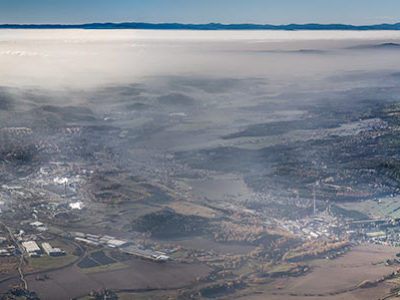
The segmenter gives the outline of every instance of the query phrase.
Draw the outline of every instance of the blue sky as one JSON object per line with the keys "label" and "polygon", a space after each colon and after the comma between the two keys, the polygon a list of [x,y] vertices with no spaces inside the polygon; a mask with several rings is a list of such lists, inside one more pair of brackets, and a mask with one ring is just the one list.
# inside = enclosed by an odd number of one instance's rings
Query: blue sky
{"label": "blue sky", "polygon": [[0,23],[71,23],[136,21],[141,22],[166,22],[199,23],[217,22],[226,23],[250,23],[271,24],[304,23],[312,22],[327,23],[368,24],[400,22],[400,0],[394,0],[64,0],[0,0]]}

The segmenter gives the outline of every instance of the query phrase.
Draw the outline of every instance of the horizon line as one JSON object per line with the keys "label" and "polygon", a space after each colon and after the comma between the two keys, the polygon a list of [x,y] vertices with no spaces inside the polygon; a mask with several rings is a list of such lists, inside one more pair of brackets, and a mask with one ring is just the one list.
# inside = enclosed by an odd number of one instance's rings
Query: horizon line
{"label": "horizon line", "polygon": [[0,24],[0,29],[63,29],[136,29],[183,30],[185,29],[194,30],[269,30],[336,30],[400,30],[400,22],[396,23],[385,23],[366,25],[356,25],[337,23],[304,23],[300,24],[294,23],[278,25],[250,23],[218,23],[214,22],[204,23],[190,23],[168,22],[159,23],[141,22],[133,22],[127,21],[125,22],[96,22],[75,24],[57,23],[39,23],[41,24],[28,23],[24,24],[20,23],[8,23]]}

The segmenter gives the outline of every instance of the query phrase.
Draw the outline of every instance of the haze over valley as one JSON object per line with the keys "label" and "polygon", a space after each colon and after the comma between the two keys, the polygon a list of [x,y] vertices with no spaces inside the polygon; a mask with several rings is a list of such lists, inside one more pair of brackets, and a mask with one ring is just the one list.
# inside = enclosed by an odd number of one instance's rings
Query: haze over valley
{"label": "haze over valley", "polygon": [[160,299],[364,299],[390,299],[399,293],[400,177],[399,136],[400,132],[400,31],[216,31],[98,30],[20,30],[2,29],[0,34],[0,168],[0,290],[5,300],[21,295],[27,299]]}

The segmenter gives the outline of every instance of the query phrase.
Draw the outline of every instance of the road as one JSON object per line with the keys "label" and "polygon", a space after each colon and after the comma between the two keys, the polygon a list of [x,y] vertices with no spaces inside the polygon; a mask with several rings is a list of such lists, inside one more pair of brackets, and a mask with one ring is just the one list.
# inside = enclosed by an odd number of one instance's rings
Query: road
{"label": "road", "polygon": [[26,290],[28,290],[28,284],[26,280],[25,279],[24,274],[22,269],[24,264],[24,255],[25,250],[15,237],[11,229],[6,225],[2,222],[0,222],[0,224],[6,228],[10,236],[10,237],[21,253],[20,260],[18,267],[18,271],[20,278],[21,282],[23,283],[25,291]]}

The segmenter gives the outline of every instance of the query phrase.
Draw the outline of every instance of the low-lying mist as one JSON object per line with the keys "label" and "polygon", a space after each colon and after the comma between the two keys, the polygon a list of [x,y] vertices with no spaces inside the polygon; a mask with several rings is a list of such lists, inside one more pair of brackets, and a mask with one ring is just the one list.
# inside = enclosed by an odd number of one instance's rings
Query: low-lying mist
{"label": "low-lying mist", "polygon": [[[168,185],[172,178],[183,176],[200,176],[195,172],[226,172],[239,174],[253,191],[267,195],[272,199],[297,195],[308,198],[314,181],[327,179],[339,185],[360,178],[359,190],[329,194],[328,184],[326,197],[354,199],[394,192],[396,188],[391,184],[371,178],[363,169],[385,173],[386,158],[380,160],[376,154],[378,144],[370,142],[366,148],[350,138],[354,135],[395,125],[386,110],[397,103],[400,76],[395,67],[400,55],[400,32],[286,32],[264,31],[240,32],[145,31],[125,30],[108,31],[94,30],[2,30],[0,34],[0,63],[4,71],[0,73],[0,124],[3,142],[0,159],[6,162],[1,178],[11,180],[13,172],[25,176],[51,160],[69,160],[128,169],[137,174]],[[351,165],[347,157],[365,157],[366,164],[358,168],[357,158]],[[384,156],[395,155],[395,148],[384,148]],[[377,183],[386,187],[376,192],[371,187]]]}
{"label": "low-lying mist", "polygon": [[350,32],[322,31],[312,32],[302,31],[296,32],[274,31],[220,31],[214,32],[180,31],[120,30],[1,30],[0,35],[0,61],[3,71],[0,75],[2,86],[50,88],[90,88],[107,85],[116,85],[143,82],[150,77],[167,76],[180,76],[205,77],[209,79],[230,77],[237,78],[258,77],[270,80],[279,80],[287,84],[293,80],[297,83],[310,77],[318,76],[322,79],[327,76],[341,72],[358,71],[373,71],[391,69],[398,56],[396,42],[400,40],[400,34],[396,32]]}
{"label": "low-lying mist", "polygon": [[[165,299],[249,299],[330,298],[365,299],[374,293],[381,298],[397,294],[400,203],[400,73],[397,66],[400,56],[400,32],[247,31],[47,30],[0,30],[0,291],[9,291],[10,299],[22,295],[29,299],[78,299],[117,299],[121,292],[122,297]],[[57,255],[53,257],[45,243],[52,246]],[[30,250],[36,244],[45,251]]]}

